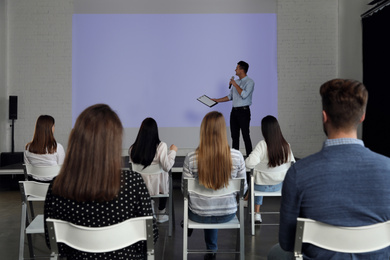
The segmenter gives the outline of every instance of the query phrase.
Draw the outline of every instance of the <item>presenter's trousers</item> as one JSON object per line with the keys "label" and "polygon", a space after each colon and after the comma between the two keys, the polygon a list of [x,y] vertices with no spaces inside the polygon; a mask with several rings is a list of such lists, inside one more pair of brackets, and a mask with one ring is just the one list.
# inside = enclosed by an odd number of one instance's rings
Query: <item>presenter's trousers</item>
{"label": "presenter's trousers", "polygon": [[231,112],[230,119],[230,126],[232,141],[232,147],[237,150],[239,150],[240,136],[240,130],[241,130],[243,137],[244,142],[247,156],[252,152],[252,145],[250,137],[250,132],[249,125],[250,127],[251,114],[249,106],[244,106],[242,107],[233,107]]}

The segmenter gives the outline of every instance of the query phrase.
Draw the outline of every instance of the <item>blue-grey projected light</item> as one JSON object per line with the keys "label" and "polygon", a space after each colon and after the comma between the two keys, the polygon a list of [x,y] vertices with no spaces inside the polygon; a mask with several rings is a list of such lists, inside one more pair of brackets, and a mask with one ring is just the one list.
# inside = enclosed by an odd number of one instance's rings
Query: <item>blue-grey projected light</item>
{"label": "blue-grey projected light", "polygon": [[77,117],[87,106],[97,103],[107,103],[117,112],[125,127],[138,127],[145,117],[154,117],[160,127],[199,127],[202,119],[208,111],[217,110],[223,113],[228,124],[230,111],[232,106],[231,102],[221,103],[210,109],[195,99],[204,94],[217,98],[225,96],[229,93],[228,85],[230,78],[234,75],[237,62],[243,60],[250,64],[248,75],[256,82],[253,98],[251,126],[259,126],[262,117],[269,114],[277,116],[277,33],[276,14],[268,13],[260,14],[247,13],[243,14],[73,14],[72,109],[73,124]]}

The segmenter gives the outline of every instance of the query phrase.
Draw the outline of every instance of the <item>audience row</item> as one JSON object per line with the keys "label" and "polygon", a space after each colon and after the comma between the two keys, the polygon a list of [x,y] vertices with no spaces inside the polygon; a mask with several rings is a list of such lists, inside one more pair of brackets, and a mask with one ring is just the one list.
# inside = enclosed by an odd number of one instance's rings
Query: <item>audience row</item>
{"label": "audience row", "polygon": [[[247,169],[254,169],[255,191],[282,191],[281,215],[279,237],[280,244],[271,249],[268,259],[293,259],[293,247],[297,217],[306,217],[334,225],[350,226],[367,225],[390,220],[390,204],[386,202],[390,195],[390,159],[370,151],[357,137],[357,127],[364,120],[368,94],[363,84],[353,80],[334,79],[325,83],[320,88],[323,109],[322,114],[324,131],[328,138],[320,152],[296,162],[290,145],[284,138],[277,119],[272,116],[265,116],[260,123],[264,140],[260,141],[245,160],[240,152],[229,147],[225,120],[222,114],[216,111],[205,114],[200,127],[200,141],[198,147],[187,155],[184,162],[182,177],[194,177],[206,188],[217,190],[228,185],[230,178],[246,178]],[[160,198],[156,210],[149,196],[168,193],[168,172],[173,166],[178,148],[173,144],[169,147],[159,139],[157,123],[153,118],[146,118],[142,123],[135,141],[129,148],[130,163],[141,164],[144,168],[158,164],[162,170],[159,176],[142,175],[131,171],[121,171],[122,140],[123,126],[116,113],[106,104],[96,104],[84,110],[77,119],[70,135],[66,155],[62,146],[54,138],[54,119],[50,116],[41,116],[37,119],[33,140],[26,145],[25,163],[41,166],[62,164],[60,174],[52,180],[39,179],[50,183],[44,209],[45,217],[57,218],[81,225],[94,227],[111,225],[131,218],[156,214],[154,222],[154,240],[158,238],[157,222],[161,223],[167,221],[165,198]],[[237,209],[236,195],[212,198],[190,194],[189,207],[189,219],[203,223],[226,223],[235,216]],[[144,259],[145,243],[141,242],[122,250],[103,254],[88,254],[62,245],[60,251],[71,259]],[[312,259],[345,259],[345,255],[305,244],[303,251],[306,257]],[[204,237],[208,252],[203,259],[216,259],[218,230],[206,230]],[[261,223],[260,207],[263,197],[255,197],[255,220]],[[389,259],[390,250],[387,248],[368,255],[380,259]],[[271,175],[265,173],[268,168],[278,169]],[[351,253],[349,257],[360,256]]]}

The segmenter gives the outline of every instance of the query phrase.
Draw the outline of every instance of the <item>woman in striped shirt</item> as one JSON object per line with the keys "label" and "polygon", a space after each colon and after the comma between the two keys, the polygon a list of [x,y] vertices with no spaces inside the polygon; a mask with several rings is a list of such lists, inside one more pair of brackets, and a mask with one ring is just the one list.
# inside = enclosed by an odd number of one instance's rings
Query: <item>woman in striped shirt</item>
{"label": "woman in striped shirt", "polygon": [[[200,142],[197,149],[186,156],[183,168],[183,177],[197,178],[202,185],[209,189],[218,190],[228,185],[230,179],[235,178],[246,178],[245,163],[242,154],[238,151],[229,147],[227,139],[225,119],[221,113],[214,111],[207,114],[202,121],[200,131]],[[237,210],[237,205],[236,194],[232,194],[228,196],[216,197],[212,198],[190,193],[189,196],[189,208],[188,217],[193,221],[203,223],[224,223],[229,221],[234,218]],[[205,255],[204,259],[215,259],[217,249],[218,229],[205,229],[204,234],[207,249],[212,252]],[[247,184],[245,180],[245,192],[247,189]]]}

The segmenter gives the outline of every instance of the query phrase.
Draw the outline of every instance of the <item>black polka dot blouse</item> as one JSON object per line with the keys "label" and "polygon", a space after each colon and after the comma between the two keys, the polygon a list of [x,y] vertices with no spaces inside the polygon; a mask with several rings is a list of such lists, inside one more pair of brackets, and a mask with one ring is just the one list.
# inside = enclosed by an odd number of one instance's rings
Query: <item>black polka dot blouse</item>
{"label": "black polka dot blouse", "polygon": [[[45,202],[44,211],[45,220],[49,217],[66,221],[79,225],[91,227],[98,227],[107,226],[119,223],[131,218],[143,216],[152,216],[151,200],[145,184],[141,176],[137,173],[123,170],[122,175],[121,188],[120,192],[116,198],[110,201],[104,202],[78,202],[52,194],[52,183],[50,184]],[[120,250],[104,253],[86,253],[71,248],[63,244],[59,244],[59,250],[60,254],[68,259],[105,259],[109,260],[122,259],[146,259],[146,241],[141,241],[133,245]],[[158,237],[158,229],[154,220],[154,242]],[[49,246],[47,227],[45,223],[46,244]]]}

